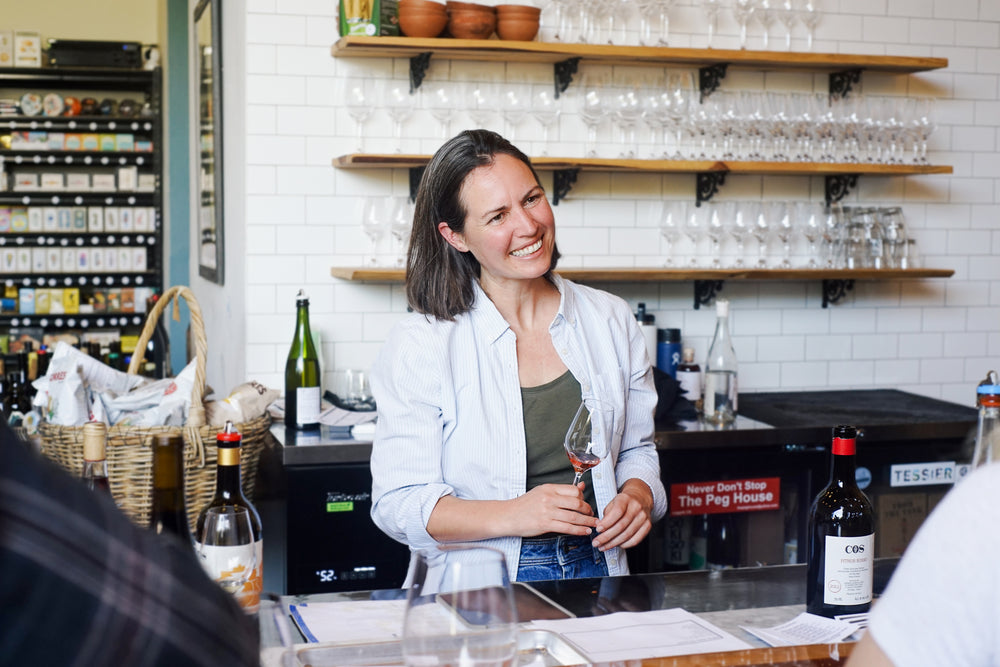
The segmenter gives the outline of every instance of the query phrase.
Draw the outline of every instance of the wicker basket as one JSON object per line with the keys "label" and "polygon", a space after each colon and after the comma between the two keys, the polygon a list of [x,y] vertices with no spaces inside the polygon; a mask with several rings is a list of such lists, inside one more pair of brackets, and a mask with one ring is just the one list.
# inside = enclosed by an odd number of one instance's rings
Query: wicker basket
{"label": "wicker basket", "polygon": [[[178,311],[180,298],[184,299],[189,307],[195,352],[195,379],[187,423],[183,427],[173,426],[141,427],[126,425],[109,426],[107,441],[107,465],[112,495],[119,507],[141,526],[148,525],[150,517],[152,482],[152,438],[158,434],[182,434],[184,441],[185,496],[189,520],[192,528],[199,512],[210,500],[215,491],[217,458],[216,439],[219,427],[205,424],[204,396],[207,344],[201,310],[193,294],[187,287],[176,286],[167,290],[149,313],[136,346],[137,352],[145,349],[161,314],[171,300],[175,300],[173,310]],[[43,421],[39,430],[42,451],[77,476],[83,464],[83,426],[70,427],[51,424]],[[259,418],[236,425],[242,436],[242,486],[248,498],[253,499],[255,480],[260,454],[269,441],[270,416],[266,413]],[[140,354],[133,354],[128,373],[136,374],[143,360]]]}

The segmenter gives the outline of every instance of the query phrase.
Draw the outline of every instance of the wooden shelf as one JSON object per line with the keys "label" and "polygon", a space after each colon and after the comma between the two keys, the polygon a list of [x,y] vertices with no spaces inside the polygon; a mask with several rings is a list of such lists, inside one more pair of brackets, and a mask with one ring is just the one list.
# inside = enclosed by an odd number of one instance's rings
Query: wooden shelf
{"label": "wooden shelf", "polygon": [[[931,174],[953,174],[953,167],[946,165],[845,163],[718,161],[662,160],[532,157],[532,164],[539,171],[554,171],[576,169],[583,171],[625,172],[702,173],[712,172],[738,174],[775,175],[809,175],[860,174],[890,176],[901,176]],[[431,155],[401,154],[364,154],[354,153],[333,158],[333,165],[338,168],[351,169],[382,168],[417,168],[425,166],[430,161]]]}
{"label": "wooden shelf", "polygon": [[[952,269],[759,269],[617,268],[585,269],[567,268],[557,270],[560,276],[578,282],[662,282],[710,280],[714,281],[737,280],[772,281],[817,280],[870,280],[874,281],[937,278],[949,278],[955,273]],[[399,268],[332,267],[330,276],[351,281],[384,282],[404,282],[406,270]]]}
{"label": "wooden shelf", "polygon": [[431,52],[434,57],[451,60],[495,61],[553,63],[578,58],[584,63],[651,66],[674,65],[697,67],[725,64],[731,67],[761,70],[792,70],[825,72],[858,69],[867,71],[906,74],[944,68],[948,66],[947,58],[916,57],[712,49],[624,46],[490,40],[466,40],[441,38],[376,37],[351,36],[340,38],[332,47],[333,57],[412,57]]}

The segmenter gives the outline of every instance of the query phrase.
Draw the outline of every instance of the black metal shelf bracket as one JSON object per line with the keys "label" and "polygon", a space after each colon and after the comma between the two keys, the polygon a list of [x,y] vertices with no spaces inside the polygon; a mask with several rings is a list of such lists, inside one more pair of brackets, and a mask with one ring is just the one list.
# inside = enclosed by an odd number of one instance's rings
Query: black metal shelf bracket
{"label": "black metal shelf bracket", "polygon": [[823,293],[822,300],[822,308],[826,308],[831,304],[836,304],[845,297],[847,292],[853,289],[854,281],[850,279],[824,279],[822,282],[822,289]]}
{"label": "black metal shelf bracket", "polygon": [[557,98],[568,89],[570,83],[572,82],[573,76],[577,71],[581,57],[576,57],[554,63],[554,74],[555,96]]}
{"label": "black metal shelf bracket", "polygon": [[572,188],[576,181],[579,172],[579,168],[572,168],[570,169],[561,169],[553,171],[553,194],[552,201],[553,205],[558,205],[559,201],[565,198]]}
{"label": "black metal shelf bracket", "polygon": [[860,82],[862,69],[852,69],[847,71],[829,73],[829,95],[831,100],[839,99],[847,97],[853,86]]}
{"label": "black metal shelf bracket", "polygon": [[409,167],[409,197],[411,202],[415,203],[418,189],[426,166]]}
{"label": "black metal shelf bracket", "polygon": [[704,202],[711,200],[714,195],[718,192],[720,186],[724,184],[725,180],[726,172],[704,172],[696,174],[696,206],[700,206]]}
{"label": "black metal shelf bracket", "polygon": [[720,86],[722,79],[725,78],[728,65],[725,63],[720,63],[699,68],[699,89],[701,102]]}
{"label": "black metal shelf bracket", "polygon": [[410,57],[409,77],[410,81],[410,93],[413,94],[418,90],[423,80],[430,63],[432,52],[424,52]]}
{"label": "black metal shelf bracket", "polygon": [[828,207],[833,203],[841,200],[853,189],[857,187],[859,176],[858,174],[835,174],[825,176],[825,202]]}
{"label": "black metal shelf bracket", "polygon": [[720,280],[694,280],[694,309],[699,310],[701,305],[709,305],[724,285],[724,281]]}

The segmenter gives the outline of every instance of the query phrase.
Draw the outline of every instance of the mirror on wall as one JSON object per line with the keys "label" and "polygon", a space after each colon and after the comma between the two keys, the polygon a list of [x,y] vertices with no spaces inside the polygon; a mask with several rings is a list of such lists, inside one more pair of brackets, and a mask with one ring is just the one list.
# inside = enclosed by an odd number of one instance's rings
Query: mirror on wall
{"label": "mirror on wall", "polygon": [[220,285],[224,283],[223,175],[221,83],[221,33],[220,0],[199,0],[194,11],[194,28],[196,55],[196,85],[198,122],[194,125],[198,140],[199,169],[194,191],[198,193],[198,239],[197,244],[199,275]]}

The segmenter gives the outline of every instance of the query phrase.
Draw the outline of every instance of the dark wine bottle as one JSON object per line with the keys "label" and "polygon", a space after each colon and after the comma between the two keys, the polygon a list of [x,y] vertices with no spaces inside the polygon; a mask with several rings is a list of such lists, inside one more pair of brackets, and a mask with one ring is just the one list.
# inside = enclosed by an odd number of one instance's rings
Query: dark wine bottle
{"label": "dark wine bottle", "polygon": [[[201,509],[196,524],[196,534],[198,542],[198,550],[206,563],[206,569],[213,573],[213,566],[206,561],[213,559],[224,563],[230,560],[229,554],[244,549],[254,549],[254,572],[248,581],[238,590],[231,591],[247,613],[257,613],[259,606],[260,593],[263,587],[263,554],[262,527],[258,511],[244,493],[241,484],[241,455],[242,435],[228,420],[225,426],[217,435],[217,448],[218,456],[215,494],[207,505]],[[245,508],[250,516],[252,534],[239,534],[239,524],[234,521],[231,527],[234,533],[219,541],[225,542],[227,546],[208,546],[203,543],[206,516],[211,508]]]}
{"label": "dark wine bottle", "polygon": [[[169,339],[164,322],[166,318],[161,316],[157,320],[143,356],[145,361],[140,369],[140,374],[153,378],[160,379],[172,377],[172,370],[170,356],[170,348]],[[153,294],[146,302],[146,312],[150,313],[159,299],[160,294]]]}
{"label": "dark wine bottle", "polygon": [[308,312],[309,301],[303,289],[298,291],[297,298],[297,315],[295,332],[286,363],[285,378],[285,427],[303,430],[308,429],[318,429],[321,404],[321,376],[319,359],[312,338]]}
{"label": "dark wine bottle", "polygon": [[810,511],[807,535],[807,612],[829,617],[869,611],[873,596],[875,523],[873,508],[870,501],[857,485],[855,477],[856,464],[855,460],[857,431],[855,427],[842,425],[833,428],[831,479],[829,483],[814,500]]}
{"label": "dark wine bottle", "polygon": [[92,490],[111,496],[106,457],[106,440],[107,428],[103,422],[90,421],[85,424],[82,429],[84,461],[81,476],[87,486]]}
{"label": "dark wine bottle", "polygon": [[193,542],[189,526],[184,493],[183,464],[183,439],[178,434],[157,434],[153,440],[153,480],[150,528],[158,534],[171,534],[179,538],[187,545],[193,547]]}

